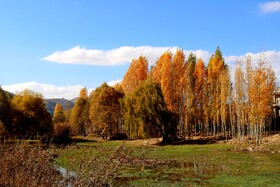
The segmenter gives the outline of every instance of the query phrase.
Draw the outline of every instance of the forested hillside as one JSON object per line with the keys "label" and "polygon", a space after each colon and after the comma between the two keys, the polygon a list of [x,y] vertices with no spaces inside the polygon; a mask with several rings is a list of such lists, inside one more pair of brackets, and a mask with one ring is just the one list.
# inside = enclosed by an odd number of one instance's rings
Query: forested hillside
{"label": "forested hillside", "polygon": [[53,116],[55,107],[57,103],[61,105],[65,111],[66,110],[73,108],[74,104],[75,103],[71,101],[63,98],[61,99],[46,99],[44,100],[46,104],[46,108],[49,113]]}

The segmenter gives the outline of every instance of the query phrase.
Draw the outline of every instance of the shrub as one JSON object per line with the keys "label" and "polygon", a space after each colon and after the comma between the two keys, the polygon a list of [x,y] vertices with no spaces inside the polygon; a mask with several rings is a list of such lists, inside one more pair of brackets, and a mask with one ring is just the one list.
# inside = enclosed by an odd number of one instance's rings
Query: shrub
{"label": "shrub", "polygon": [[40,144],[35,144],[31,145],[26,143],[0,144],[0,186],[7,186],[50,187],[71,186],[75,187],[84,186],[97,186],[95,187],[113,186],[114,183],[122,163],[122,159],[125,158],[126,150],[123,146],[119,146],[115,151],[106,153],[106,157],[103,156],[106,149],[100,149],[91,156],[91,149],[84,153],[89,156],[82,159],[73,157],[72,163],[79,162],[79,167],[75,169],[75,173],[71,178],[71,173],[67,169],[63,176],[58,170],[59,167],[55,167],[52,161],[57,155],[56,150],[50,146],[47,150]]}
{"label": "shrub", "polygon": [[71,127],[66,123],[56,123],[54,126],[54,135],[50,137],[48,136],[45,137],[41,139],[41,142],[45,144],[53,143],[58,145],[63,144],[63,145],[70,144],[72,142],[72,138],[70,137]]}
{"label": "shrub", "polygon": [[68,144],[72,142],[72,140],[70,136],[71,128],[67,123],[58,123],[54,125],[54,143],[57,144]]}
{"label": "shrub", "polygon": [[0,141],[5,138],[8,137],[8,132],[5,127],[2,121],[0,119]]}
{"label": "shrub", "polygon": [[61,175],[54,169],[50,160],[52,160],[54,154],[51,150],[47,151],[42,149],[41,145],[29,145],[25,143],[18,144],[0,144],[0,186],[42,186],[40,187],[49,186],[66,186]]}

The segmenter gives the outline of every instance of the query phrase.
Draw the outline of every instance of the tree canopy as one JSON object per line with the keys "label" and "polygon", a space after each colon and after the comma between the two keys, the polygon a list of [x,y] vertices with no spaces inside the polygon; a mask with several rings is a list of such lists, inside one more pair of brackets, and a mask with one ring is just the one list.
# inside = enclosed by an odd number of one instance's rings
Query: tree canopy
{"label": "tree canopy", "polygon": [[123,97],[122,93],[117,91],[115,88],[109,86],[105,83],[104,83],[94,91],[91,93],[90,98],[90,111],[89,115],[91,122],[96,129],[95,130],[101,134],[103,136],[111,136],[122,131],[122,114],[119,100]]}
{"label": "tree canopy", "polygon": [[12,120],[13,125],[12,130],[15,135],[23,137],[25,136],[44,135],[51,135],[53,131],[53,127],[51,115],[47,112],[46,107],[41,94],[28,90],[24,90],[24,91],[14,96],[11,102],[13,109],[13,122]]}

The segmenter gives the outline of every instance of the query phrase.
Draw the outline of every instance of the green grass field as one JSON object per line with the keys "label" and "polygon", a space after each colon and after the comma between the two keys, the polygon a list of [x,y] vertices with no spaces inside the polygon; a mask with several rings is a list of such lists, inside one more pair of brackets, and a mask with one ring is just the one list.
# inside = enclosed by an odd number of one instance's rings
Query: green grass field
{"label": "green grass field", "polygon": [[130,159],[131,162],[120,165],[116,176],[112,182],[113,186],[280,186],[280,145],[277,144],[270,147],[272,151],[246,151],[241,148],[249,145],[244,145],[240,146],[228,143],[219,143],[198,145],[196,144],[172,145],[160,146],[156,145],[144,144],[139,140],[133,141],[77,142],[75,146],[70,146],[63,149],[59,149],[58,156],[56,163],[61,166],[74,171],[79,171],[79,167],[89,159],[99,157],[99,162],[108,163],[103,161],[112,159],[112,155],[119,146],[123,146],[122,152],[126,159]]}

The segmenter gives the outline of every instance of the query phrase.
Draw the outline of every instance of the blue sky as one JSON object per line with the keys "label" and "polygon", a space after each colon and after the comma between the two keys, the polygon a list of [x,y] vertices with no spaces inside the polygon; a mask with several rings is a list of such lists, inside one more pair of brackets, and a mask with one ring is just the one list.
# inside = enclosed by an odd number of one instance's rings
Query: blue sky
{"label": "blue sky", "polygon": [[185,50],[186,56],[192,50],[208,64],[208,58],[215,50],[218,45],[221,49],[226,60],[232,67],[234,62],[249,53],[256,59],[265,51],[266,57],[273,67],[279,80],[280,72],[280,1],[252,0],[248,1],[240,0],[228,0],[224,1],[216,0],[133,0],[52,0],[42,0],[38,1],[30,0],[0,0],[0,84],[3,88],[13,92],[18,92],[26,88],[41,92],[46,98],[59,97],[64,97],[69,99],[77,96],[80,89],[85,86],[90,90],[95,88],[105,82],[117,81],[122,79],[132,59],[142,54],[148,57],[150,65],[154,63],[161,53],[169,49],[173,51],[178,47]]}

